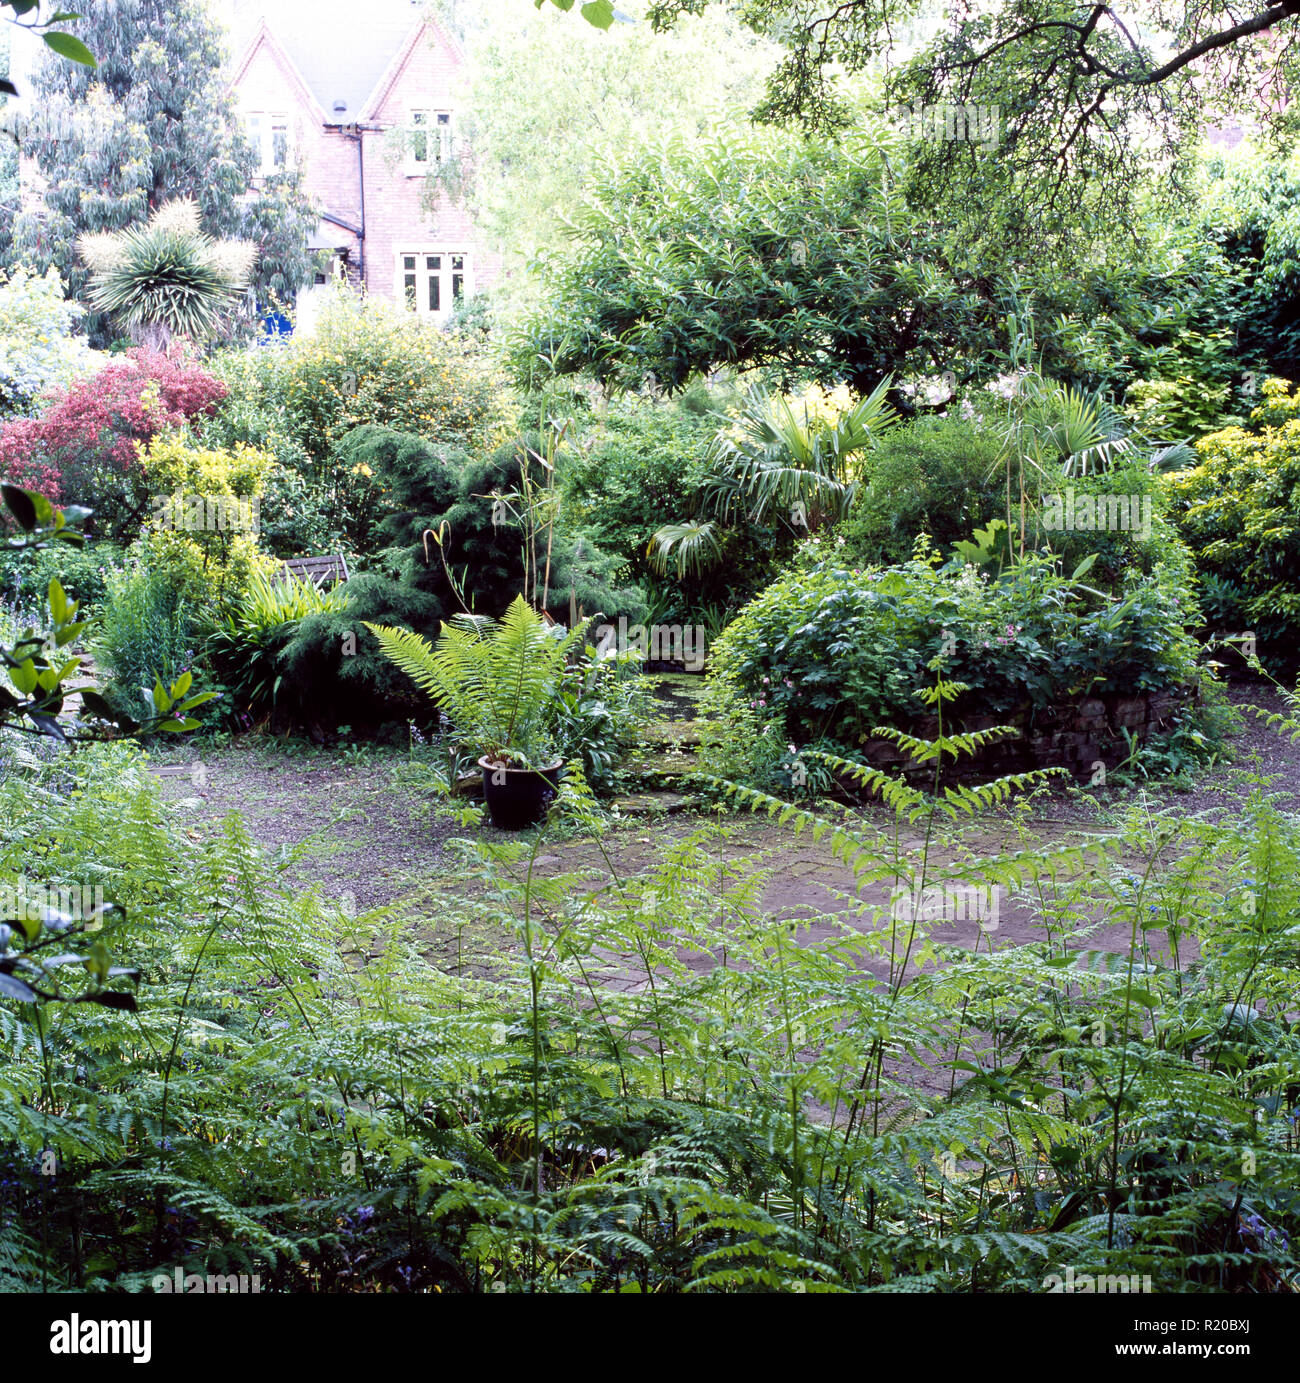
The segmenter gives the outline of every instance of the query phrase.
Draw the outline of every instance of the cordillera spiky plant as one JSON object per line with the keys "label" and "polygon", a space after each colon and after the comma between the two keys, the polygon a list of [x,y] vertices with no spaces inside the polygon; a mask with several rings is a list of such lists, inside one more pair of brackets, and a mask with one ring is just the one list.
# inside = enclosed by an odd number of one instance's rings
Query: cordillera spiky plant
{"label": "cordillera spiky plant", "polygon": [[257,248],[247,241],[214,239],[201,229],[198,206],[190,200],[174,200],[154,210],[147,223],[116,232],[84,235],[78,239],[78,253],[90,269],[89,300],[94,310],[109,314],[139,344],[161,349],[177,336],[201,341],[218,333],[250,284]]}

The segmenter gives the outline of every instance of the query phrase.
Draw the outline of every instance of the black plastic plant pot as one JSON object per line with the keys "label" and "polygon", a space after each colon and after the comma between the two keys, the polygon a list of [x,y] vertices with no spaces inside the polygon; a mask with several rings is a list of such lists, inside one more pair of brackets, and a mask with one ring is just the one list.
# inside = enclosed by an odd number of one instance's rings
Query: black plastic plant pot
{"label": "black plastic plant pot", "polygon": [[549,804],[558,790],[563,760],[558,758],[550,767],[536,770],[506,767],[481,757],[478,762],[483,771],[484,796],[492,823],[498,829],[512,831],[535,825],[543,819]]}

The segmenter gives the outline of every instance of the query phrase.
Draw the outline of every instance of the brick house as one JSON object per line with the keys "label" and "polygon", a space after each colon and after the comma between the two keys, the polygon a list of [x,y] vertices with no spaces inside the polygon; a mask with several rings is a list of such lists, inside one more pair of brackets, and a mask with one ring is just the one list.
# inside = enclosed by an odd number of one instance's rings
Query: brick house
{"label": "brick house", "polygon": [[321,252],[322,273],[299,297],[299,329],[310,331],[317,297],[332,274],[343,274],[376,297],[403,303],[432,320],[445,321],[456,300],[491,284],[500,262],[482,251],[467,213],[443,196],[428,206],[427,175],[438,162],[460,157],[456,84],[464,57],[458,43],[413,0],[251,0],[235,0],[229,17],[232,61],[229,91],[267,173],[285,164],[302,166],[305,188],[321,208],[321,220],[310,244]]}

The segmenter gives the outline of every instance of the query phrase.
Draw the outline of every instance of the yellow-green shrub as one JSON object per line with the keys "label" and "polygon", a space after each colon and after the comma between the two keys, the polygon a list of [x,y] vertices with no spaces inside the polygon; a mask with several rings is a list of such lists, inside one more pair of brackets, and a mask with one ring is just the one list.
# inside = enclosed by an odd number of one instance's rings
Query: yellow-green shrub
{"label": "yellow-green shrub", "polygon": [[243,444],[236,444],[228,449],[204,448],[182,432],[153,438],[147,445],[137,444],[137,453],[151,493],[155,495],[187,494],[228,495],[249,498],[260,495],[274,458],[266,452]]}
{"label": "yellow-green shrub", "polygon": [[293,342],[282,360],[277,379],[289,423],[307,452],[318,459],[325,457],[349,430],[364,423],[377,423],[435,441],[484,446],[503,439],[512,422],[501,382],[482,355],[435,327],[386,304],[340,293],[324,307],[312,336]]}
{"label": "yellow-green shrub", "polygon": [[1196,467],[1169,477],[1170,513],[1195,555],[1203,586],[1203,606],[1215,630],[1226,633],[1254,632],[1262,655],[1284,663],[1293,658],[1300,629],[1300,397],[1286,380],[1270,379],[1263,386],[1263,402],[1251,414],[1252,431],[1235,426],[1206,436],[1195,443],[1200,460]]}

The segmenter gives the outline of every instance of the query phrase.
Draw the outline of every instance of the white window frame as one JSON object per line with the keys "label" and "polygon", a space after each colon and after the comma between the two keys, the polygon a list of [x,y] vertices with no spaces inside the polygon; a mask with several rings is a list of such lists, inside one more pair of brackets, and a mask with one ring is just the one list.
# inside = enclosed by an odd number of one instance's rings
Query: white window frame
{"label": "white window frame", "polygon": [[[294,166],[294,144],[289,114],[281,111],[245,110],[242,114],[245,134],[257,153],[258,163],[255,176],[266,177],[282,171],[287,171]],[[275,134],[282,129],[284,136],[284,163],[275,163]],[[257,122],[256,132],[253,127],[253,122]]]}
{"label": "white window frame", "polygon": [[[395,256],[394,294],[398,304],[411,308],[409,279],[414,279],[414,309],[418,315],[439,322],[446,321],[454,309],[456,298],[456,279],[460,278],[460,297],[467,298],[474,293],[473,251],[465,245],[452,243],[399,249]],[[437,279],[437,308],[431,305],[430,281]],[[440,261],[435,265],[430,265],[431,260]],[[408,261],[414,261],[414,267],[409,267]]]}
{"label": "white window frame", "polygon": [[[454,114],[451,110],[424,107],[408,110],[406,126],[406,168],[409,175],[423,175],[431,168],[447,162],[451,157],[454,123]],[[422,155],[418,137],[421,132],[424,137]]]}

